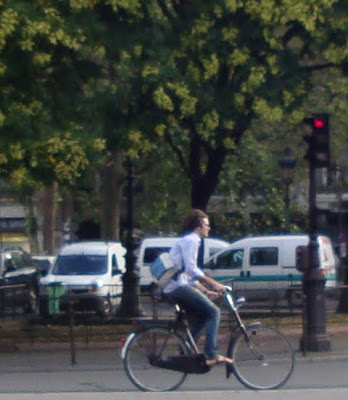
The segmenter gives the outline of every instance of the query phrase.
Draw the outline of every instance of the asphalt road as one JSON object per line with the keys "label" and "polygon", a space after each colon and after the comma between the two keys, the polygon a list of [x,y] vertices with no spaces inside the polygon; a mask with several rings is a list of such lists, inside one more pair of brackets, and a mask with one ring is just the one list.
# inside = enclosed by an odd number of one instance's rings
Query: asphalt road
{"label": "asphalt road", "polygon": [[285,390],[270,392],[237,392],[233,391],[195,392],[148,393],[64,393],[41,393],[43,394],[32,393],[0,394],[0,400],[151,400],[203,400],[207,399],[222,400],[250,400],[295,400],[299,399],[304,400],[326,400],[329,398],[335,398],[335,400],[346,400],[348,393],[348,389],[336,388],[338,389],[330,389],[294,390]]}

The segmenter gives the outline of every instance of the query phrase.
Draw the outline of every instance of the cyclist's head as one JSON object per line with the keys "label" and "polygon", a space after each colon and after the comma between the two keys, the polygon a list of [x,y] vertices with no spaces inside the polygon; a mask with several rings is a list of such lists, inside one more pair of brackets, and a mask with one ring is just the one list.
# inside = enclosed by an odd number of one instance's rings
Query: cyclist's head
{"label": "cyclist's head", "polygon": [[207,214],[201,210],[197,209],[192,209],[191,211],[184,221],[183,228],[184,232],[191,232],[197,229],[197,228],[201,229],[202,233],[202,236],[207,236],[208,232],[210,228],[209,222],[209,218]]}

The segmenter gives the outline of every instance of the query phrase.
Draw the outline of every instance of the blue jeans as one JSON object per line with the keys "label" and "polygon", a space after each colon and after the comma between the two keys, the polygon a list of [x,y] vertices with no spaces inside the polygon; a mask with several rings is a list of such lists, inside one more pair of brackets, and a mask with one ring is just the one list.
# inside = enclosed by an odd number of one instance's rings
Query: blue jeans
{"label": "blue jeans", "polygon": [[[192,323],[191,330],[194,339],[197,340],[204,329],[205,329],[205,345],[204,349],[205,355],[208,359],[214,359],[217,355],[217,339],[220,320],[220,309],[211,301],[202,292],[195,288],[190,286],[182,286],[169,293],[168,297],[176,302],[183,307],[183,309],[187,312]],[[190,315],[194,317],[192,321],[191,320]]]}

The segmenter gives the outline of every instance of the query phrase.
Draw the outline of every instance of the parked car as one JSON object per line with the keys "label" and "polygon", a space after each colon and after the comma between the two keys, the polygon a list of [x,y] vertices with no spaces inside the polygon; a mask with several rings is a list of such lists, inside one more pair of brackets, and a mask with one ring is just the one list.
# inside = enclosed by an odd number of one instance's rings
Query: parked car
{"label": "parked car", "polygon": [[40,273],[30,255],[19,247],[9,247],[4,249],[0,253],[0,312],[5,313],[16,311],[20,307],[24,312],[33,313],[38,313],[39,283]]}
{"label": "parked car", "polygon": [[[275,289],[282,292],[289,298],[293,288],[301,286],[302,274],[296,268],[296,249],[300,246],[307,246],[309,242],[309,235],[275,235],[272,236],[248,237],[234,242],[225,249],[209,258],[204,265],[206,273],[219,281],[233,281],[237,290],[241,292],[248,290],[248,298],[255,297],[262,298],[271,296],[268,289]],[[336,264],[334,250],[330,238],[323,236],[318,236],[318,249],[319,267],[323,272],[326,282],[326,287],[331,288],[336,286]]]}
{"label": "parked car", "polygon": [[107,316],[117,307],[120,302],[122,291],[122,275],[125,271],[125,261],[124,257],[126,250],[119,242],[103,241],[86,241],[65,245],[60,251],[54,266],[50,273],[45,277],[41,279],[40,294],[40,311],[44,316],[48,316],[50,312],[49,303],[50,297],[56,295],[52,289],[56,285],[60,285],[66,288],[66,292],[60,295],[59,302],[61,311],[66,311],[68,306],[71,301],[75,310],[88,311],[92,311],[97,313],[102,316]]}
{"label": "parked car", "polygon": [[[147,288],[154,282],[150,272],[150,266],[151,264],[159,254],[169,251],[176,241],[180,239],[180,237],[150,237],[143,239],[138,250],[137,260],[136,264],[140,279],[139,285],[143,288]],[[215,238],[204,238],[204,260],[207,260],[211,256],[222,249],[226,248],[230,244],[226,241]]]}

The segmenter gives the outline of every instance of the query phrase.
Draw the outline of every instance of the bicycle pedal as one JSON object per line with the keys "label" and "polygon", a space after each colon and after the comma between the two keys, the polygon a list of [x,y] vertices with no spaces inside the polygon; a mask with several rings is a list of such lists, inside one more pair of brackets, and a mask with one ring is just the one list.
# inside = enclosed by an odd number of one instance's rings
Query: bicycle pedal
{"label": "bicycle pedal", "polygon": [[234,367],[232,363],[232,365],[228,364],[225,365],[226,369],[226,378],[229,379],[230,377],[234,372]]}

